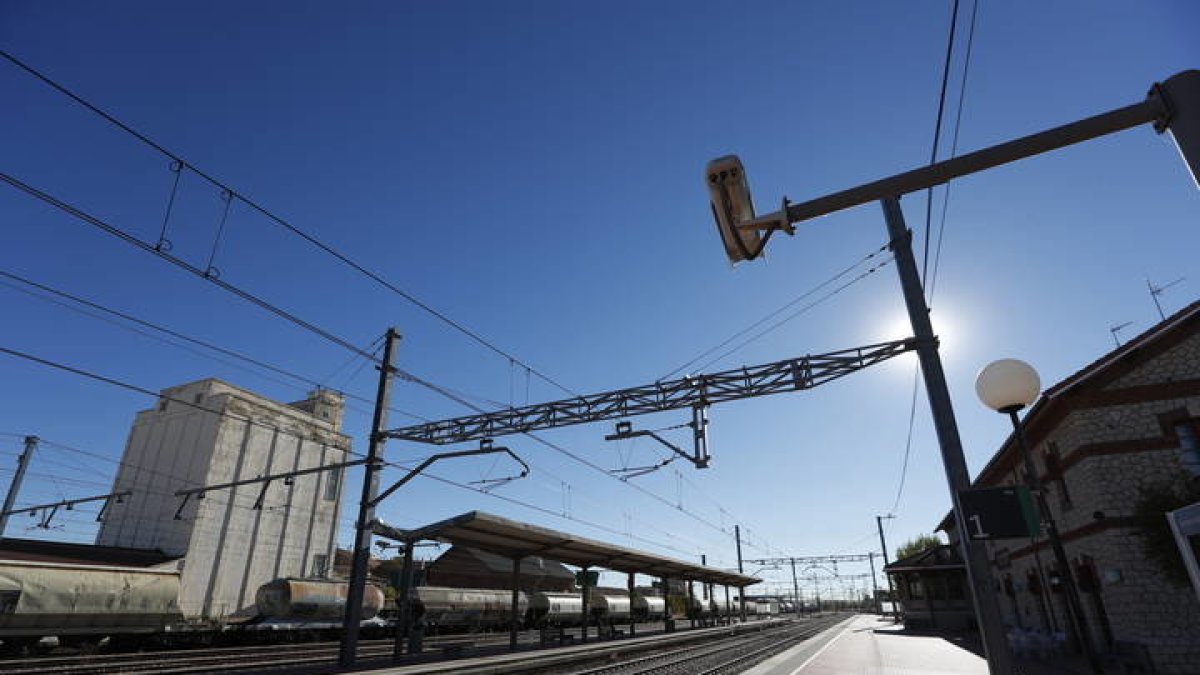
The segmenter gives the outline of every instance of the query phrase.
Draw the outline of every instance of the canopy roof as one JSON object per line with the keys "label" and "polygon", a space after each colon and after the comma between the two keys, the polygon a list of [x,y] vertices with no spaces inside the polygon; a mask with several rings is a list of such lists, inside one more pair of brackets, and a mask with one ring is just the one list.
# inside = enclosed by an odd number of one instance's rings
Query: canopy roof
{"label": "canopy roof", "polygon": [[479,549],[509,558],[538,556],[580,567],[598,567],[615,571],[639,573],[646,575],[743,587],[758,583],[761,579],[626,548],[526,523],[514,521],[480,511],[474,511],[412,530],[394,528],[377,522],[373,529],[375,534],[399,541],[411,542],[433,540]]}

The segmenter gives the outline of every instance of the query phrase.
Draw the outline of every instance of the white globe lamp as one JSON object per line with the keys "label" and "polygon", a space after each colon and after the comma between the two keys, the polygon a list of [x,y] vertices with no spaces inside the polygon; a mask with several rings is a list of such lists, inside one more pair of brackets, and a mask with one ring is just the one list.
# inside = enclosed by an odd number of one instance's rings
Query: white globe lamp
{"label": "white globe lamp", "polygon": [[1000,359],[989,364],[980,371],[976,379],[976,393],[983,403],[994,410],[1004,413],[1013,413],[1032,404],[1039,396],[1041,387],[1040,379],[1035,369],[1026,362],[1016,359]]}

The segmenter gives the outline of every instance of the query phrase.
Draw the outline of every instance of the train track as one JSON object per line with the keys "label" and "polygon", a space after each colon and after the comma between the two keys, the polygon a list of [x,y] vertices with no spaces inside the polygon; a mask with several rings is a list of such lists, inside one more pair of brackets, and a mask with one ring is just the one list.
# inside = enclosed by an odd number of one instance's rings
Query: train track
{"label": "train track", "polygon": [[[318,643],[175,650],[143,653],[45,657],[0,661],[0,675],[76,675],[143,674],[184,675],[199,673],[241,673],[286,672],[328,673],[336,670],[338,643]],[[737,653],[744,660],[773,649],[780,651],[832,625],[831,621],[817,620],[801,624],[746,633],[748,624],[743,624],[736,635],[705,638],[702,645],[655,645],[653,641],[636,645],[624,640],[597,642],[598,652],[572,660],[573,666],[539,665],[539,661],[553,659],[554,649],[528,652],[516,662],[510,662],[503,670],[513,673],[571,673],[575,675],[677,673],[691,675],[705,671],[696,669],[695,665],[719,656],[729,657]],[[425,658],[429,664],[439,663],[438,672],[479,672],[479,661],[470,658],[460,669],[438,658],[440,650],[466,644],[472,651],[506,647],[508,635],[431,638],[427,640]],[[394,644],[392,639],[362,641],[357,657],[361,665],[390,665]],[[609,665],[612,652],[625,655],[654,653]],[[589,670],[580,670],[577,665],[588,662],[609,664]],[[528,646],[537,633],[522,632],[522,643]],[[685,637],[685,631],[675,636]]]}
{"label": "train track", "polygon": [[559,669],[552,671],[557,675],[723,675],[741,672],[766,659],[814,636],[840,622],[845,617],[835,616],[799,624],[790,624],[750,634],[736,634],[717,640],[698,645],[677,647],[645,656],[585,669]]}

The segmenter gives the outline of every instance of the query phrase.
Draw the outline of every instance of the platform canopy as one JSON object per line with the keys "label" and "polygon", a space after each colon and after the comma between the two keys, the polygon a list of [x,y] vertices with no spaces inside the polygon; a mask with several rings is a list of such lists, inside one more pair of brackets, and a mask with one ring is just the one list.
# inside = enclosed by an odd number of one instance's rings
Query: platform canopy
{"label": "platform canopy", "polygon": [[597,567],[621,572],[636,573],[659,577],[743,587],[759,583],[762,579],[634,550],[478,511],[473,511],[413,530],[404,530],[376,522],[372,531],[377,535],[402,542],[437,541],[478,549],[510,558],[537,556],[580,567]]}

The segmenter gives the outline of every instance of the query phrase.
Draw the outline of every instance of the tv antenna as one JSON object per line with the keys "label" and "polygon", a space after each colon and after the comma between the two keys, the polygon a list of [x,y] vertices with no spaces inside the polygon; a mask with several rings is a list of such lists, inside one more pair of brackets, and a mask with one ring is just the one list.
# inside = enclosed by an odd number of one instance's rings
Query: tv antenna
{"label": "tv antenna", "polygon": [[1186,277],[1181,277],[1162,286],[1156,286],[1146,277],[1146,283],[1150,294],[1160,315],[1160,320],[1165,320],[1165,315],[1158,297],[1166,290],[1178,284],[1186,279]]}
{"label": "tv antenna", "polygon": [[1109,330],[1117,347],[1123,345],[1118,337],[1119,332],[1133,323],[1132,321],[1128,321],[1110,326]]}

